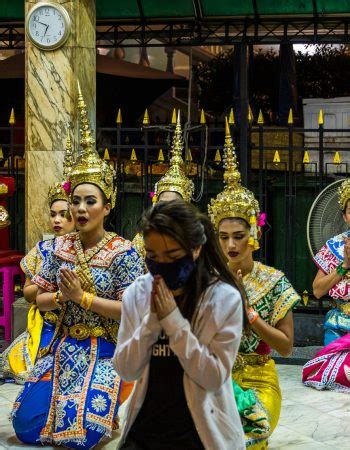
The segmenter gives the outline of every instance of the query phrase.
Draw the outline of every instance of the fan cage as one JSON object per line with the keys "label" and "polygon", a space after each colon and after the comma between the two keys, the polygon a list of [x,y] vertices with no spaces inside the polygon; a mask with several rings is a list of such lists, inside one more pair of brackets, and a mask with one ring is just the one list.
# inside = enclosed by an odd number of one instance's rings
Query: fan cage
{"label": "fan cage", "polygon": [[307,238],[309,250],[312,256],[313,257],[328,240],[332,237],[342,233],[348,230],[348,227],[343,218],[343,214],[338,205],[338,188],[345,179],[341,179],[334,182],[327,186],[316,198],[310,209],[307,222]]}

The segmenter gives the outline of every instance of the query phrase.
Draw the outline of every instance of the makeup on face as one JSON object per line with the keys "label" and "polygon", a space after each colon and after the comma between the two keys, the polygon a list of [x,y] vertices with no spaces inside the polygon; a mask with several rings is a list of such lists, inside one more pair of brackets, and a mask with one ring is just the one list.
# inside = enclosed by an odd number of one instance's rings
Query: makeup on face
{"label": "makeup on face", "polygon": [[58,200],[53,202],[50,208],[50,221],[52,229],[57,237],[71,232],[75,230],[75,225],[72,219],[67,219],[67,214],[69,206],[67,201],[63,200]]}
{"label": "makeup on face", "polygon": [[86,232],[90,232],[98,228],[103,227],[105,217],[109,214],[110,208],[110,204],[104,204],[103,195],[99,188],[92,184],[86,183],[77,186],[73,192],[72,201],[72,214],[78,230]]}

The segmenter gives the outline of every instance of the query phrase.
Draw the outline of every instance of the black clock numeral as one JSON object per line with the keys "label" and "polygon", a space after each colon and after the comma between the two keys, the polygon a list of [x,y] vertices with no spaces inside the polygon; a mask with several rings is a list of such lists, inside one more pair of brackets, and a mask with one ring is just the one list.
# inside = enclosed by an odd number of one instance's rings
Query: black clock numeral
{"label": "black clock numeral", "polygon": [[62,31],[59,31],[58,34],[60,36],[62,36]]}
{"label": "black clock numeral", "polygon": [[39,36],[39,32],[37,30],[35,33],[36,36]]}
{"label": "black clock numeral", "polygon": [[37,24],[35,23],[33,23],[33,28],[37,29],[35,28],[37,28]]}
{"label": "black clock numeral", "polygon": [[39,21],[39,17],[40,16],[34,15],[34,19],[32,20],[36,21]]}

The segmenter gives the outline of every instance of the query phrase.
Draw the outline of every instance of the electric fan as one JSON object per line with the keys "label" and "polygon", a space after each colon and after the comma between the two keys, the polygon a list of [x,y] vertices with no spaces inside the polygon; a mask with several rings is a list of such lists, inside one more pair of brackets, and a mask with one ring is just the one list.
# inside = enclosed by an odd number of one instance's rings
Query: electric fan
{"label": "electric fan", "polygon": [[309,249],[313,257],[329,239],[348,230],[348,225],[344,222],[342,212],[339,207],[338,202],[338,189],[344,180],[342,179],[334,182],[325,188],[317,197],[312,205],[308,216],[307,225],[307,237]]}

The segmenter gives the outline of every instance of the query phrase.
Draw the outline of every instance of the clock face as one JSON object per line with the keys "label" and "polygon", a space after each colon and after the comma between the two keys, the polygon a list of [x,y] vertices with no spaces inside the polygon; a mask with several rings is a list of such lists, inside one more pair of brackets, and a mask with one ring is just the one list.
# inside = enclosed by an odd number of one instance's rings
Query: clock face
{"label": "clock face", "polygon": [[27,20],[27,34],[31,41],[38,47],[45,50],[53,50],[64,44],[68,37],[70,29],[70,19],[66,10],[60,5],[45,3],[39,3],[30,11]]}

